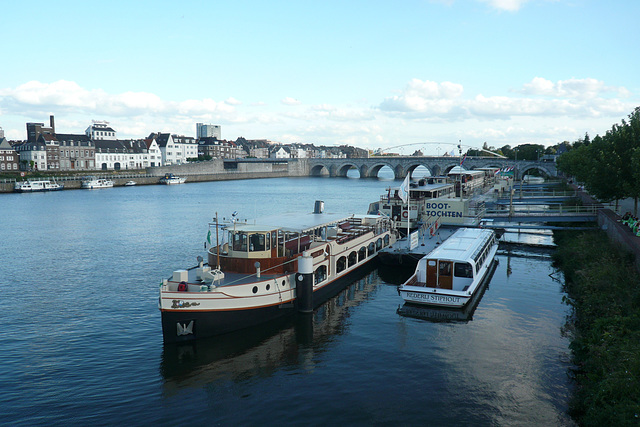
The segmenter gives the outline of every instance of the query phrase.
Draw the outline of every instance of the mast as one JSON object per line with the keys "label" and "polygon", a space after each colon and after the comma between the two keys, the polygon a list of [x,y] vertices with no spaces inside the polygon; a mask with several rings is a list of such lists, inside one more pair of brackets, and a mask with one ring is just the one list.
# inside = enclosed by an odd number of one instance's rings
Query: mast
{"label": "mast", "polygon": [[407,195],[407,235],[408,247],[410,251],[411,249],[410,228],[410,199],[411,177],[411,172],[408,173]]}
{"label": "mast", "polygon": [[219,271],[220,267],[220,253],[220,248],[218,230],[219,229],[218,224],[218,214],[216,211],[216,246],[217,248],[216,253],[217,257],[216,262],[216,267]]}

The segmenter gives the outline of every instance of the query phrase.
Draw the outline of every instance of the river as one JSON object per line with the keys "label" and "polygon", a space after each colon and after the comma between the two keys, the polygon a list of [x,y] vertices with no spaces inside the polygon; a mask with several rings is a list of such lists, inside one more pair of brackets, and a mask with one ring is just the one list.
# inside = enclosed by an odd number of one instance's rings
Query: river
{"label": "river", "polygon": [[4,325],[0,332],[0,405],[5,425],[171,425],[341,424],[354,425],[572,425],[566,413],[570,392],[568,339],[560,333],[568,310],[562,302],[561,275],[553,270],[549,250],[506,245],[498,253],[499,264],[477,307],[464,314],[405,309],[389,271],[369,271],[309,317],[301,317],[186,346],[163,346],[158,302],[158,284],[176,269],[193,266],[203,249],[208,223],[217,212],[222,218],[237,210],[239,218],[312,210],[315,200],[324,200],[326,212],[365,212],[370,202],[377,200],[389,185],[400,185],[388,179],[281,178],[256,180],[206,182],[172,186],[141,186],[96,190],[73,190],[51,193],[0,195],[0,215],[4,278],[0,303]]}

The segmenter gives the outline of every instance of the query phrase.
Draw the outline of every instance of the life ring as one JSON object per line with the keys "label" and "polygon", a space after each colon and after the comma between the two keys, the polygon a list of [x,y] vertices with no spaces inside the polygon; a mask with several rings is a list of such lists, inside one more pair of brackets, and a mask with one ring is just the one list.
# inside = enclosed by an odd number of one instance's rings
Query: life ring
{"label": "life ring", "polygon": [[407,217],[408,219],[408,211],[403,211],[402,216],[402,217],[406,219]]}
{"label": "life ring", "polygon": [[188,290],[188,286],[186,282],[185,281],[181,281],[178,286],[178,289],[176,289],[180,292],[187,292]]}

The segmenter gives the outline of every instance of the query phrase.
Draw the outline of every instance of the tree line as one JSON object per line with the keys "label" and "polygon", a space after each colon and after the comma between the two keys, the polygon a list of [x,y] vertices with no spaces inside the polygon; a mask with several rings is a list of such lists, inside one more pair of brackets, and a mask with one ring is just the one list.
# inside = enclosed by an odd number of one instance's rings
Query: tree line
{"label": "tree line", "polygon": [[572,176],[579,182],[583,183],[589,193],[602,201],[607,202],[615,201],[627,198],[633,198],[635,202],[635,212],[637,212],[637,202],[640,195],[640,107],[636,107],[634,111],[628,115],[628,120],[623,119],[620,124],[615,124],[602,136],[598,135],[591,140],[587,134],[584,139],[567,146],[568,151],[559,156],[557,163],[557,168],[567,175]]}
{"label": "tree line", "polygon": [[474,149],[470,149],[466,152],[467,156],[486,156],[490,155],[486,150],[502,155],[512,160],[527,160],[536,161],[541,159],[545,155],[555,155],[559,145],[546,147],[540,144],[523,144],[513,147],[507,145],[497,148],[489,145],[485,142],[483,145],[483,150]]}

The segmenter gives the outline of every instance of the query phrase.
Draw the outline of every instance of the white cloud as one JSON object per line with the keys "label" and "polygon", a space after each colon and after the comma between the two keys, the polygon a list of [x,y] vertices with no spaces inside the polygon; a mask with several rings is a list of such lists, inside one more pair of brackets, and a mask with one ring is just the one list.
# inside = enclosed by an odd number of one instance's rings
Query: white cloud
{"label": "white cloud", "polygon": [[299,105],[302,103],[298,100],[290,97],[286,97],[280,101],[282,102],[280,103],[291,106],[297,105]]}
{"label": "white cloud", "polygon": [[503,11],[515,12],[519,10],[529,0],[480,0],[484,3],[486,3],[493,8]]}
{"label": "white cloud", "polygon": [[226,102],[218,102],[211,99],[187,100],[176,102],[163,100],[155,94],[146,92],[126,92],[119,94],[109,94],[102,90],[90,90],[83,88],[74,82],[62,80],[51,83],[44,83],[36,81],[27,82],[13,89],[0,89],[0,104],[8,103],[15,107],[22,109],[37,107],[53,110],[65,110],[92,115],[121,116],[134,116],[150,114],[167,115],[177,114],[196,115],[211,113],[229,113],[234,111],[233,105]]}
{"label": "white cloud", "polygon": [[602,97],[610,94],[623,97],[627,97],[631,94],[626,88],[622,87],[608,86],[602,81],[592,78],[587,78],[579,79],[573,78],[566,80],[560,80],[555,83],[549,80],[539,77],[534,77],[530,83],[524,84],[521,94],[557,97],[567,98],[584,99]]}
{"label": "white cloud", "polygon": [[[402,89],[373,106],[363,103],[348,105],[331,104],[331,98],[314,105],[290,108],[249,100],[245,104],[232,97],[220,101],[209,98],[178,100],[166,100],[153,93],[141,92],[108,93],[100,89],[86,89],[74,82],[62,80],[50,83],[32,81],[13,88],[0,89],[0,123],[9,139],[25,139],[25,122],[47,120],[49,114],[56,114],[56,128],[65,133],[82,133],[92,119],[109,120],[122,138],[142,138],[154,131],[193,135],[197,121],[222,124],[224,138],[234,139],[240,136],[292,142],[310,142],[329,145],[350,144],[362,147],[385,147],[423,139],[442,141],[456,140],[486,142],[495,146],[527,142],[553,143],[583,136],[585,131],[592,135],[604,132],[639,105],[637,97],[632,98],[625,88],[608,86],[602,81],[592,78],[552,81],[543,77],[536,77],[516,90],[498,94],[468,94],[460,83],[411,79]],[[282,98],[282,104],[300,106],[301,101],[291,98]]]}
{"label": "white cloud", "polygon": [[397,112],[416,112],[433,113],[441,115],[449,112],[456,104],[455,100],[459,98],[463,93],[463,86],[459,84],[448,82],[439,83],[431,81],[423,81],[413,78],[407,85],[401,95],[394,96],[386,98],[380,105],[379,108],[384,111]]}
{"label": "white cloud", "polygon": [[241,105],[242,103],[242,102],[232,97],[230,97],[226,99],[225,102],[226,103],[230,105]]}
{"label": "white cloud", "polygon": [[633,104],[624,102],[615,96],[629,97],[629,91],[624,88],[608,86],[603,82],[592,78],[562,80],[555,83],[545,78],[537,77],[520,89],[517,96],[486,96],[479,94],[471,99],[464,98],[462,85],[449,82],[439,83],[412,79],[400,94],[385,99],[377,108],[383,113],[393,116],[400,116],[409,120],[426,121],[458,121],[476,118],[483,119],[498,119],[507,120],[513,117],[554,117],[558,116],[589,117],[614,116],[623,114],[633,109]]}

